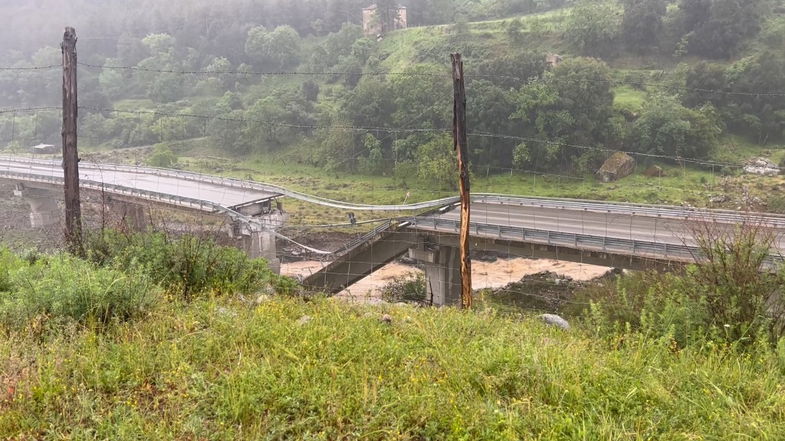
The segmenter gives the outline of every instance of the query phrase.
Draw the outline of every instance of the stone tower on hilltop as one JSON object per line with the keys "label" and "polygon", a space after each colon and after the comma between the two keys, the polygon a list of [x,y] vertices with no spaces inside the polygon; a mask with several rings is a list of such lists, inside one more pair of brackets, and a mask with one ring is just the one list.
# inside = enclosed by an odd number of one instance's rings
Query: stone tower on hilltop
{"label": "stone tower on hilltop", "polygon": [[401,6],[394,3],[386,3],[393,6],[387,6],[376,4],[367,7],[362,10],[363,18],[363,30],[365,35],[376,35],[383,34],[390,31],[407,28],[408,24],[407,9],[405,6]]}

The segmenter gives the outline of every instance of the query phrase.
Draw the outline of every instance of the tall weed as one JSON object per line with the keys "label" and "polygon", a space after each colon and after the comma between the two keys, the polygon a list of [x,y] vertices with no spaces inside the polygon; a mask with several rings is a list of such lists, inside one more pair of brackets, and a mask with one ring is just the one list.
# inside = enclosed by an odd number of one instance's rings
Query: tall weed
{"label": "tall weed", "polygon": [[278,293],[288,294],[294,291],[296,285],[290,280],[279,276],[270,271],[265,261],[261,259],[252,259],[239,249],[217,245],[214,241],[196,236],[187,236],[172,238],[160,233],[125,235],[110,230],[89,240],[88,256],[97,263],[123,269],[132,273],[145,274],[171,294],[186,300],[202,294],[233,294],[254,293],[269,287]]}
{"label": "tall weed", "polygon": [[426,304],[427,293],[425,276],[422,274],[417,274],[396,278],[381,288],[382,295],[382,299],[388,302],[394,303],[403,302],[421,304]]}
{"label": "tall weed", "polygon": [[127,320],[142,313],[152,305],[156,298],[158,289],[145,275],[130,276],[114,269],[96,267],[89,262],[65,255],[59,255],[41,259],[31,264],[24,264],[6,274],[8,282],[5,292],[0,292],[0,325],[10,329],[23,327],[36,317],[55,322],[72,321],[83,323],[92,322],[102,326],[114,320]]}
{"label": "tall weed", "polygon": [[9,291],[13,288],[12,287],[10,276],[11,271],[21,265],[21,260],[13,253],[6,249],[0,249],[0,292]]}
{"label": "tall weed", "polygon": [[775,341],[782,333],[783,294],[780,288],[785,280],[781,271],[777,272],[766,266],[774,240],[770,231],[763,226],[751,221],[732,227],[709,223],[699,223],[693,235],[701,251],[695,256],[698,263],[676,273],[642,273],[629,275],[577,293],[577,302],[591,305],[585,309],[592,329],[601,334],[610,335],[622,333],[627,330],[640,331],[653,336],[669,338],[681,345],[708,340],[747,344],[755,340]]}

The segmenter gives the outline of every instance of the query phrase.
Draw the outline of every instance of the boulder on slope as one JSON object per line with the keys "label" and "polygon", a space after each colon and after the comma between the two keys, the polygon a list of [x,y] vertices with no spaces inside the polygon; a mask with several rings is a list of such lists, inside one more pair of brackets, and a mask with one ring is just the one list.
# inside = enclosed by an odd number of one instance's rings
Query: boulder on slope
{"label": "boulder on slope", "polygon": [[604,182],[612,182],[623,178],[633,173],[635,169],[636,163],[635,159],[623,152],[617,152],[609,157],[598,171],[597,176]]}

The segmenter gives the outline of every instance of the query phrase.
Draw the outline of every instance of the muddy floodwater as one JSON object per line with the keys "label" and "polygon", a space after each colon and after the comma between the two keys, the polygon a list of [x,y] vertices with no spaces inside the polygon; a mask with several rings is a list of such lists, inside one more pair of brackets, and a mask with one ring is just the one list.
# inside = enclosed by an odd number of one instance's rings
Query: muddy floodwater
{"label": "muddy floodwater", "polygon": [[[475,289],[500,288],[519,281],[525,276],[547,271],[571,278],[577,281],[587,281],[600,277],[608,272],[610,268],[585,264],[543,259],[533,259],[516,258],[512,259],[499,259],[493,262],[472,261],[473,286]],[[374,273],[362,279],[341,293],[341,297],[358,298],[379,297],[381,288],[395,279],[423,272],[418,268],[393,261]],[[318,271],[326,263],[314,261],[302,261],[282,264],[282,271],[284,275],[295,277],[300,276],[304,277]]]}

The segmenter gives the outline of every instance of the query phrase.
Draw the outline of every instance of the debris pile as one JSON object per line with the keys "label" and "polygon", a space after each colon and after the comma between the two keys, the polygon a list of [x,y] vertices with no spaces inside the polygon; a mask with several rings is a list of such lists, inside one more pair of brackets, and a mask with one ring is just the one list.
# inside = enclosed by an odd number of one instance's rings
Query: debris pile
{"label": "debris pile", "polygon": [[765,158],[759,157],[748,160],[743,167],[745,173],[766,176],[775,176],[780,174],[780,168],[775,163]]}

